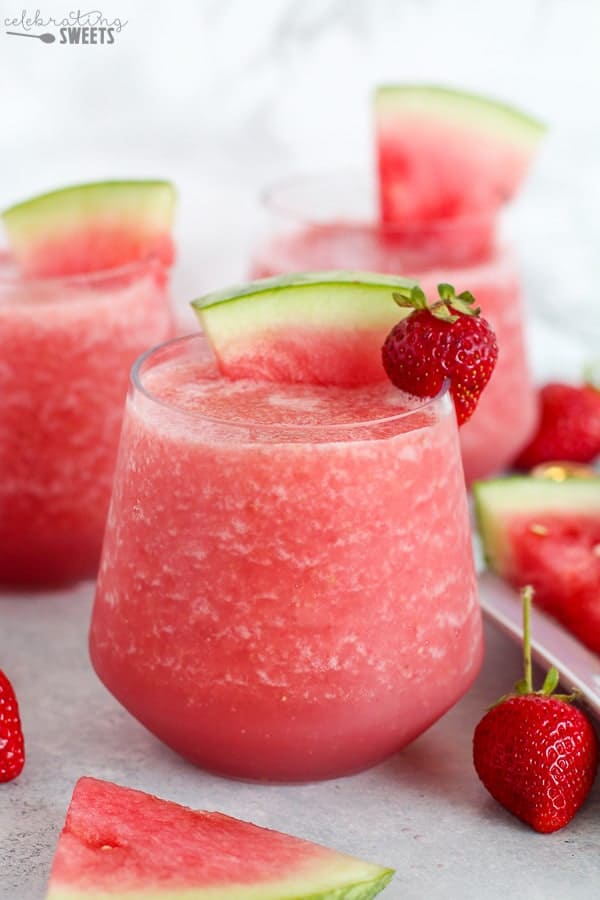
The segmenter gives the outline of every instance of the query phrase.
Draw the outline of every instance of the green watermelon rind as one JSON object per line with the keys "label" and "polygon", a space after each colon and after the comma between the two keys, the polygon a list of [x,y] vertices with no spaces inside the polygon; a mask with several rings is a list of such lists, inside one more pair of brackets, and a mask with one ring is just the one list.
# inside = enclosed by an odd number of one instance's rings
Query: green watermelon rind
{"label": "green watermelon rind", "polygon": [[511,549],[507,534],[506,524],[509,519],[518,518],[524,520],[531,515],[532,525],[541,514],[566,515],[574,518],[578,515],[600,515],[600,477],[582,478],[568,478],[561,482],[524,475],[507,477],[475,482],[473,488],[474,510],[478,531],[482,541],[484,556],[488,567],[502,575],[510,571]]}
{"label": "green watermelon rind", "polygon": [[58,228],[65,227],[87,215],[92,219],[103,213],[115,219],[123,218],[143,222],[145,227],[159,225],[167,231],[171,228],[174,216],[176,194],[174,186],[166,180],[112,180],[108,181],[75,185],[42,194],[16,204],[3,211],[2,216],[6,228],[13,240],[35,238],[35,232],[47,229],[49,219],[53,220]]}
{"label": "green watermelon rind", "polygon": [[399,116],[411,111],[439,123],[446,122],[454,128],[465,126],[476,132],[486,133],[500,138],[504,136],[513,142],[532,149],[537,145],[546,132],[546,126],[538,119],[506,103],[473,93],[436,85],[383,85],[376,88],[374,102],[377,121],[385,123],[388,114],[396,124]]}
{"label": "green watermelon rind", "polygon": [[376,878],[342,887],[309,893],[281,893],[281,889],[276,886],[273,893],[270,886],[258,885],[253,887],[246,885],[231,885],[226,888],[216,888],[212,890],[190,888],[160,891],[149,890],[118,892],[72,890],[62,886],[49,891],[45,900],[371,900],[389,884],[396,871],[391,869],[380,869],[381,874]]}
{"label": "green watermelon rind", "polygon": [[257,295],[270,295],[282,291],[288,292],[292,289],[299,288],[330,287],[343,286],[386,288],[388,292],[399,287],[409,287],[415,285],[416,281],[397,276],[380,274],[370,272],[346,270],[332,270],[319,272],[300,272],[260,279],[244,284],[237,285],[218,291],[207,294],[190,302],[196,312],[225,303],[233,302]]}
{"label": "green watermelon rind", "polygon": [[192,888],[169,890],[149,890],[118,892],[72,890],[62,886],[49,891],[45,900],[371,900],[389,884],[396,871],[392,869],[380,869],[380,875],[376,878],[342,887],[307,893],[281,893],[280,887],[275,887],[275,894],[269,886],[261,885],[250,886],[246,885],[231,885],[226,888],[215,888],[211,890]]}
{"label": "green watermelon rind", "polygon": [[322,273],[296,273],[257,281],[209,294],[191,303],[218,358],[240,345],[244,350],[252,347],[253,340],[262,335],[275,335],[279,329],[321,332],[330,330],[352,332],[361,327],[386,332],[410,310],[401,310],[394,302],[392,296],[394,289],[415,285],[414,281],[398,277],[362,272],[333,271]]}

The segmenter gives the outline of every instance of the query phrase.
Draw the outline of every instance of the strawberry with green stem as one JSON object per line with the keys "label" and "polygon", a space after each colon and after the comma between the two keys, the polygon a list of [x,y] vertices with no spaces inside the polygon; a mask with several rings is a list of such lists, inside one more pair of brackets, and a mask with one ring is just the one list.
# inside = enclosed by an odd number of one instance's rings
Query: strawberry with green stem
{"label": "strawberry with green stem", "polygon": [[382,362],[388,376],[395,386],[418,397],[434,397],[440,392],[445,382],[449,382],[459,425],[464,424],[473,414],[481,393],[491,377],[498,355],[498,347],[495,335],[490,325],[480,314],[480,309],[474,306],[475,299],[467,290],[457,295],[453,285],[443,283],[438,285],[439,299],[430,304],[420,286],[400,288],[393,294],[395,302],[402,308],[411,308],[410,314],[397,323],[387,337],[382,349]]}
{"label": "strawberry with green stem", "polygon": [[548,833],[564,827],[580,808],[591,790],[598,764],[598,743],[593,727],[585,714],[571,703],[573,695],[554,694],[560,676],[554,667],[548,671],[541,691],[533,691],[530,637],[530,620],[533,588],[527,587],[522,590],[523,622],[524,678],[516,684],[514,692],[501,698],[485,715],[475,729],[473,740],[473,760],[477,774],[491,795],[509,811],[539,832]]}

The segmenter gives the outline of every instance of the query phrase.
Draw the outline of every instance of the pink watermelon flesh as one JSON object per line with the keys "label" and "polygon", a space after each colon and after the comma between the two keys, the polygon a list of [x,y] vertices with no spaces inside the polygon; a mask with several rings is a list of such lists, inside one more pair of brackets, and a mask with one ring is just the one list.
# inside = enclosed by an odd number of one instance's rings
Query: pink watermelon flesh
{"label": "pink watermelon flesh", "polygon": [[232,344],[221,356],[221,369],[229,378],[351,387],[386,381],[387,376],[381,362],[382,335],[377,331],[350,331],[342,330],[323,332],[306,328],[283,334],[274,329],[272,333],[262,335],[251,345],[242,342],[237,348]]}
{"label": "pink watermelon flesh", "polygon": [[96,272],[119,267],[139,260],[155,258],[168,268],[174,262],[174,245],[170,233],[145,234],[143,229],[124,228],[119,225],[99,224],[68,232],[57,238],[51,236],[32,245],[20,256],[20,267],[24,274],[31,277],[57,277]]}
{"label": "pink watermelon flesh", "polygon": [[513,551],[505,576],[517,589],[529,583],[535,588],[535,603],[554,617],[593,651],[600,654],[600,516],[591,519],[580,515],[548,513],[525,518],[517,516],[508,524],[507,537]]}
{"label": "pink watermelon flesh", "polygon": [[[475,140],[461,131],[440,134],[437,126],[432,126],[415,120],[402,123],[397,129],[388,126],[381,129],[378,139],[378,164],[381,189],[381,218],[388,223],[453,219],[469,214],[476,215],[482,211],[495,210],[511,197],[524,176],[528,166],[528,156],[515,150],[499,151],[489,139]],[[489,171],[499,173],[495,179],[488,176]]]}
{"label": "pink watermelon flesh", "polygon": [[172,900],[179,896],[201,900],[265,900],[304,897],[367,900],[377,894],[391,879],[393,872],[294,837],[266,829],[217,813],[195,811],[141,792],[91,778],[82,778],[76,785],[64,828],[61,834],[51,874],[48,900],[74,900],[87,897],[99,900],[105,897],[132,898],[168,896]]}
{"label": "pink watermelon flesh", "polygon": [[544,131],[540,125],[517,111],[481,97],[439,88],[400,86],[379,89],[375,104],[377,153],[381,220],[386,224],[424,223],[434,220],[450,220],[492,213],[515,194],[527,172],[539,138]]}

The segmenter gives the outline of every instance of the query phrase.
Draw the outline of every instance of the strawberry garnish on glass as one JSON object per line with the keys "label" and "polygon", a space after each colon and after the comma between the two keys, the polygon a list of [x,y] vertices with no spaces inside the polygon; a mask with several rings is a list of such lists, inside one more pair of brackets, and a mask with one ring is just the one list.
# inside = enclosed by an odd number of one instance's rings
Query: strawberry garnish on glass
{"label": "strawberry garnish on glass", "polygon": [[462,425],[470,418],[476,407],[481,393],[491,377],[498,355],[498,347],[495,335],[489,323],[481,316],[473,295],[466,291],[457,295],[453,286],[448,284],[438,284],[439,299],[430,304],[420,286],[397,290],[393,295],[395,302],[402,308],[412,308],[412,312],[396,324],[385,340],[382,350],[382,361],[387,374],[394,385],[406,392],[422,398],[436,396],[448,380],[455,407],[458,424]]}
{"label": "strawberry garnish on glass", "polygon": [[539,832],[548,833],[564,827],[581,807],[590,791],[596,774],[598,761],[598,743],[593,727],[583,711],[572,705],[573,695],[554,694],[560,676],[554,667],[549,670],[541,690],[533,691],[530,637],[530,617],[533,588],[527,587],[522,590],[523,615],[524,678],[515,685],[514,692],[502,698],[489,710],[476,727],[473,740],[473,762],[479,778],[492,796],[510,812]]}

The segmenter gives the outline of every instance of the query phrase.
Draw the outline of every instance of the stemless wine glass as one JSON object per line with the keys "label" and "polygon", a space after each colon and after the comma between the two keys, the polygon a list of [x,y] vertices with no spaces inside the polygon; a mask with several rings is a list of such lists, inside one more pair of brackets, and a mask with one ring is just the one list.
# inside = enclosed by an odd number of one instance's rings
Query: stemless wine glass
{"label": "stemless wine glass", "polygon": [[531,435],[537,420],[537,406],[526,354],[519,273],[509,245],[499,238],[499,217],[492,212],[398,225],[381,224],[377,219],[374,186],[356,173],[328,173],[292,178],[267,190],[262,200],[270,222],[266,238],[257,247],[251,266],[252,277],[265,277],[286,272],[355,269],[416,278],[429,296],[437,296],[436,285],[448,281],[460,291],[469,289],[496,332],[500,350],[497,367],[471,421],[461,429],[461,443],[467,483],[507,467]]}
{"label": "stemless wine glass", "polygon": [[233,381],[220,377],[203,335],[176,339],[144,355],[133,368],[91,627],[91,658],[99,677],[124,706],[163,741],[201,767],[238,778],[295,781],[339,776],[370,766],[404,746],[435,721],[469,688],[482,658],[481,625],[455,416],[448,394],[420,403],[388,385],[348,388]]}
{"label": "stemless wine glass", "polygon": [[7,256],[0,258],[0,520],[0,583],[22,586],[57,586],[96,574],[116,457],[124,399],[130,366],[143,349],[172,335],[166,270],[156,261],[137,262],[116,269],[62,278],[34,279],[21,277]]}

